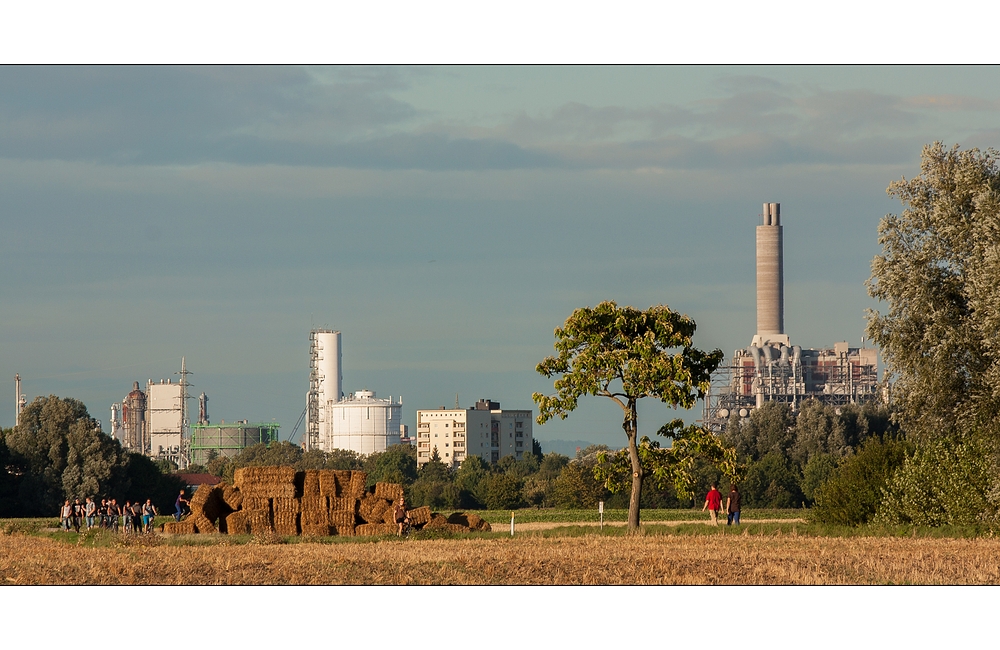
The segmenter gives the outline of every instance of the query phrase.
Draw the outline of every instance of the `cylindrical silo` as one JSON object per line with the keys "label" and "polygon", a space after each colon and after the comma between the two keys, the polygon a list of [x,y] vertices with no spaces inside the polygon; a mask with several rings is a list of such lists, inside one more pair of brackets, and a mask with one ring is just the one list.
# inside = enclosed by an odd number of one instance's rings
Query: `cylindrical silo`
{"label": "cylindrical silo", "polygon": [[318,381],[318,404],[321,406],[319,410],[319,430],[323,431],[326,427],[324,423],[328,412],[324,408],[327,404],[340,402],[342,397],[341,350],[341,332],[337,331],[322,330],[315,333],[315,365]]}
{"label": "cylindrical silo", "polygon": [[757,303],[757,335],[783,334],[783,272],[782,227],[780,223],[780,203],[763,203],[763,224],[756,227],[756,281]]}
{"label": "cylindrical silo", "polygon": [[322,445],[325,451],[336,449],[346,449],[365,455],[384,451],[391,445],[400,443],[401,403],[388,399],[376,398],[374,391],[359,391],[337,403],[329,403],[326,409],[330,421]]}

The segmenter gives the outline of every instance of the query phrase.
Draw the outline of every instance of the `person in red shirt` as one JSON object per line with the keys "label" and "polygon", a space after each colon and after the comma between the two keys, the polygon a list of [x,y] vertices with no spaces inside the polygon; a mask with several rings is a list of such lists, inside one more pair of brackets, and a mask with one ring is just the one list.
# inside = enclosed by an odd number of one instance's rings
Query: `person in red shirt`
{"label": "person in red shirt", "polygon": [[710,514],[712,525],[718,526],[717,516],[721,506],[722,495],[717,489],[717,485],[713,483],[710,490],[707,495],[702,511],[708,510]]}

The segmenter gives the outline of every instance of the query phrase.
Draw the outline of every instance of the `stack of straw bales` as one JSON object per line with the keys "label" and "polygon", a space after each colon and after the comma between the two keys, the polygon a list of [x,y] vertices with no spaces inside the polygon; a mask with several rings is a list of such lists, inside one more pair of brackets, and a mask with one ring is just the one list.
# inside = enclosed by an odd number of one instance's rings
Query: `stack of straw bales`
{"label": "stack of straw bales", "polygon": [[[246,467],[235,470],[233,485],[222,482],[215,486],[201,485],[191,500],[192,515],[180,523],[170,522],[164,525],[163,532],[177,534],[203,533],[254,534],[275,533],[282,536],[327,536],[331,535],[358,536],[393,535],[399,531],[394,519],[395,502],[404,495],[402,485],[380,482],[367,489],[367,473],[362,471],[318,470],[297,471],[291,467]],[[447,518],[425,506],[407,512],[414,529],[441,529],[454,532],[489,531],[490,525],[474,514],[457,513]]]}

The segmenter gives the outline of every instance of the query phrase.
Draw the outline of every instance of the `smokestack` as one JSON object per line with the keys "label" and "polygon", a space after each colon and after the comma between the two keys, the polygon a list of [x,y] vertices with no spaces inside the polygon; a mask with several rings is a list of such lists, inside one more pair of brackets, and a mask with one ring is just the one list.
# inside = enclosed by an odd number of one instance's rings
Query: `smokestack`
{"label": "smokestack", "polygon": [[757,336],[763,340],[784,334],[783,325],[783,270],[782,227],[780,223],[780,203],[763,203],[763,224],[756,227],[756,281],[757,303]]}

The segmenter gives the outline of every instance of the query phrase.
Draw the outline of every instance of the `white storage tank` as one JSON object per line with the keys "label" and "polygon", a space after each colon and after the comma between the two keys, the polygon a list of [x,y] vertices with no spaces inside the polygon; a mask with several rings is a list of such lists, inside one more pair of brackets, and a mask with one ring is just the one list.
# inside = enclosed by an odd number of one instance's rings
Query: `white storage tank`
{"label": "white storage tank", "polygon": [[400,431],[402,402],[377,398],[374,391],[361,390],[340,401],[328,400],[325,405],[324,427],[321,431],[321,444],[323,449],[328,452],[334,449],[346,449],[365,455],[385,451],[387,447],[400,443]]}

